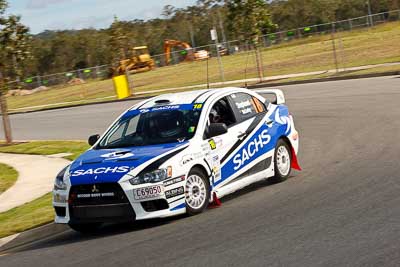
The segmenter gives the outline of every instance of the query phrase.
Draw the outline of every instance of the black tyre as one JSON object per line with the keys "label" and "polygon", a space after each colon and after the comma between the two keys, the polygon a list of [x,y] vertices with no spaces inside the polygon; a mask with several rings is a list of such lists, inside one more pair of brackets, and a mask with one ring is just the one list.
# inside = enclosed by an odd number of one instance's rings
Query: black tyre
{"label": "black tyre", "polygon": [[69,227],[74,230],[78,232],[85,233],[94,233],[98,231],[102,224],[103,223],[88,223],[84,224],[69,224]]}
{"label": "black tyre", "polygon": [[199,214],[208,206],[210,197],[209,183],[208,179],[202,170],[197,168],[193,168],[190,172],[187,178],[185,188],[185,193],[186,209],[188,214],[191,215]]}
{"label": "black tyre", "polygon": [[290,176],[291,170],[291,165],[292,159],[291,150],[288,144],[283,139],[279,139],[277,143],[275,150],[274,159],[274,164],[275,176],[270,178],[271,181],[277,183],[284,181]]}

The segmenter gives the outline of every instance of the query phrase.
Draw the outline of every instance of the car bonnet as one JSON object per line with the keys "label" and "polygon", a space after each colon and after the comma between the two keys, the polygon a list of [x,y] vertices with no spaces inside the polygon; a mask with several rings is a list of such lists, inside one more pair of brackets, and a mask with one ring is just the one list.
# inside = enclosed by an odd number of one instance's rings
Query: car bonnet
{"label": "car bonnet", "polygon": [[186,147],[188,142],[146,146],[112,149],[101,149],[97,150],[93,149],[87,151],[72,163],[70,170],[70,177],[71,185],[118,182],[124,175],[142,165],[150,165],[157,156],[166,156],[174,152],[176,149]]}

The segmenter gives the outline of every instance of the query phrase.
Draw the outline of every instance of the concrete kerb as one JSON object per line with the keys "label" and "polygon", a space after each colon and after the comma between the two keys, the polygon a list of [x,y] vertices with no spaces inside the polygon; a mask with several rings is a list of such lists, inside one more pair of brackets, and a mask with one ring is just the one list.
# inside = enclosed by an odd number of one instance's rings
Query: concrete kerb
{"label": "concrete kerb", "polygon": [[44,225],[21,233],[6,237],[0,239],[0,252],[5,253],[12,250],[22,249],[24,247],[32,244],[39,241],[44,241],[49,238],[53,238],[57,235],[65,232],[69,230],[69,226],[62,224],[49,223],[49,224]]}
{"label": "concrete kerb", "polygon": [[[280,80],[280,79],[269,81],[271,82],[264,82],[249,86],[246,88],[252,89],[264,87],[272,87],[290,85],[302,84],[332,81],[347,80],[354,79],[371,78],[376,77],[391,76],[400,75],[400,71],[391,71],[389,72],[367,74],[354,75],[342,76],[331,77],[323,78],[319,78],[306,80],[283,82],[275,82]],[[44,111],[55,110],[69,108],[84,106],[121,102],[136,100],[142,100],[151,98],[153,96],[133,96],[128,98],[119,100],[112,100],[101,102],[84,103],[65,106],[57,107],[51,107],[35,110],[28,111],[10,112],[10,115],[24,114]]]}

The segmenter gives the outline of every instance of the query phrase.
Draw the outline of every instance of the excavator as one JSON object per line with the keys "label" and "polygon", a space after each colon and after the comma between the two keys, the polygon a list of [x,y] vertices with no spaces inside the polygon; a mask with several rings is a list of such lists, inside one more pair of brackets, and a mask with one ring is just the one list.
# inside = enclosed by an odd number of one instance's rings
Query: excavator
{"label": "excavator", "polygon": [[201,50],[194,52],[193,48],[187,43],[182,41],[176,40],[166,39],[164,42],[164,46],[165,62],[168,66],[171,61],[171,49],[174,47],[180,47],[184,49],[185,52],[186,50],[184,61],[202,60],[205,59],[209,58],[209,52],[205,50]]}
{"label": "excavator", "polygon": [[147,46],[140,46],[138,47],[134,47],[132,50],[132,57],[128,59],[125,59],[120,61],[118,66],[112,69],[113,74],[114,76],[126,74],[124,73],[128,72],[137,72],[153,70],[155,67],[155,63],[153,59],[151,57],[149,53],[148,48]]}

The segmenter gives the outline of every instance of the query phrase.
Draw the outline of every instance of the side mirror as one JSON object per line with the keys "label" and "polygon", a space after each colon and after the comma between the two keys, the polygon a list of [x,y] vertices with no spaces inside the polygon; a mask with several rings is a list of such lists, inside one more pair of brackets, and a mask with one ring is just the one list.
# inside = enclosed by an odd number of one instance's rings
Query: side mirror
{"label": "side mirror", "polygon": [[89,145],[92,146],[99,140],[100,136],[101,135],[95,134],[97,135],[93,135],[89,137],[88,142]]}
{"label": "side mirror", "polygon": [[206,128],[205,135],[207,139],[220,135],[224,134],[228,132],[228,129],[225,123],[212,123]]}

